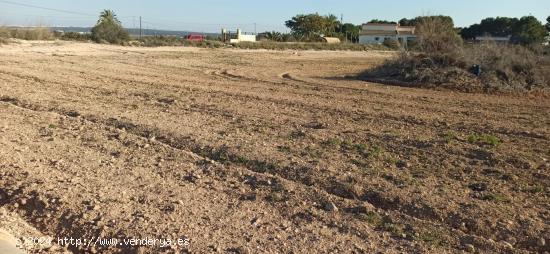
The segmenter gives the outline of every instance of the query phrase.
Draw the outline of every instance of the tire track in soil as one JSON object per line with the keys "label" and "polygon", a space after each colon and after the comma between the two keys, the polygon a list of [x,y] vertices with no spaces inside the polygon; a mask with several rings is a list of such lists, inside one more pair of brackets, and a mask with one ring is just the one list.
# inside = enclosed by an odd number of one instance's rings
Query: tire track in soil
{"label": "tire track in soil", "polygon": [[[118,128],[123,128],[127,127],[130,133],[134,134],[144,139],[150,139],[149,135],[155,132],[144,129],[139,132],[133,132],[132,130],[143,128],[129,123],[120,122],[113,119],[101,120],[91,116],[87,116],[83,117],[74,111],[70,111],[55,109],[44,109],[39,106],[24,102],[12,97],[11,98],[3,97],[0,101],[5,102],[18,107],[38,112],[49,112],[61,114],[72,118],[81,117],[87,121],[107,126]],[[317,221],[336,229],[341,233],[352,234],[356,235],[360,237],[368,234],[369,231],[359,229],[340,226],[332,219],[326,219],[322,217],[315,217]],[[317,189],[305,186],[305,189],[298,190],[301,193],[306,193],[306,196],[317,197],[317,199],[326,200],[332,199],[330,194]],[[58,227],[67,231],[66,225],[78,225],[77,221],[83,216],[77,214],[70,213],[69,219],[65,219]],[[44,207],[46,206],[40,193],[35,193],[37,194],[27,201],[27,202],[36,206]],[[74,233],[70,235],[76,237],[91,233],[81,228],[74,228],[69,230]],[[161,143],[178,150],[187,151],[179,147],[170,146],[162,137],[156,140]],[[262,173],[247,169],[256,176],[260,175],[269,178],[278,176]],[[279,211],[280,215],[290,216],[290,219],[297,215],[289,215],[287,210]],[[42,218],[35,218],[34,223],[43,227]],[[26,205],[25,207],[20,207],[30,213],[36,210]],[[131,235],[117,235],[118,238],[126,238],[131,237]],[[300,185],[300,183],[295,182],[282,178],[281,181],[289,181],[292,183]],[[91,235],[102,235],[102,231],[96,231]],[[79,252],[83,249],[72,248],[73,251]],[[16,199],[17,195],[13,194],[11,199]],[[160,177],[166,178],[165,174]],[[220,181],[227,180],[220,178]],[[310,218],[305,221],[312,221]],[[218,163],[214,159],[213,163]],[[351,219],[355,218],[347,216]]]}
{"label": "tire track in soil", "polygon": [[[223,148],[218,148],[201,145],[192,140],[185,138],[180,138],[173,134],[165,133],[155,128],[146,127],[112,118],[103,118],[91,115],[81,116],[75,111],[71,110],[49,109],[44,109],[39,106],[24,102],[12,97],[1,97],[0,101],[9,103],[16,106],[35,111],[42,112],[52,112],[71,117],[79,116],[91,122],[124,130],[134,135],[147,139],[155,138],[155,140],[172,148],[184,151],[189,151],[197,155],[205,157],[217,163],[224,164],[230,163],[234,165],[241,166],[251,172],[260,174],[268,177],[275,176],[303,187],[318,195],[321,194],[321,200],[330,200],[336,198],[344,198],[351,202],[357,201],[355,197],[351,197],[341,193],[336,193],[328,185],[320,186],[311,184],[313,180],[307,178],[300,178],[300,173],[296,176],[284,173],[297,170],[289,167],[281,168],[277,165],[271,165],[265,161],[253,160],[243,161],[243,158],[236,154],[223,154]],[[399,198],[388,196],[385,193],[377,191],[367,191],[364,196],[358,198],[358,200],[372,204],[377,208],[387,212],[394,213],[406,221],[412,222],[415,221],[430,225],[435,228],[448,226],[448,231],[453,234],[458,234],[461,238],[468,237],[472,237],[485,244],[491,246],[492,242],[482,236],[469,234],[454,228],[450,226],[452,222],[444,220],[445,215],[439,215],[430,209],[428,204],[417,204],[401,203]],[[317,220],[322,222],[326,225],[334,226],[333,222],[324,220],[318,217]],[[365,233],[355,229],[351,229],[356,235],[360,236]],[[350,228],[338,228],[340,232],[350,232]],[[355,213],[351,207],[347,213]],[[220,161],[220,157],[224,157],[228,159]],[[496,246],[499,248],[505,248],[505,245]],[[423,210],[418,210],[419,207],[424,207]]]}
{"label": "tire track in soil", "polygon": [[[508,134],[512,133],[512,130],[506,130],[498,129],[496,130],[492,130],[492,132],[497,133],[504,134]],[[138,81],[126,79],[119,78],[118,81],[126,83],[130,82],[138,82]],[[528,133],[530,134],[526,134],[530,137],[543,137],[545,136],[539,134],[533,133]],[[110,75],[103,75],[103,78],[112,79],[113,79],[114,75],[108,76]],[[485,127],[479,127],[476,130],[477,132],[488,129]],[[517,131],[516,135],[526,136],[524,132],[521,132]],[[384,114],[386,115],[382,115],[382,117],[388,116],[391,117],[396,118],[396,117],[390,114]],[[377,101],[376,104],[384,104],[384,102]],[[233,93],[232,95],[236,96],[240,96],[242,94],[237,94]],[[149,82],[140,82],[146,85],[151,85],[147,83]],[[321,108],[318,110],[328,110],[325,108]],[[308,105],[304,105],[304,109],[306,107],[311,107]],[[250,98],[260,99],[253,96],[249,98]],[[392,103],[386,103],[389,107]],[[343,112],[337,112],[337,114],[341,114]],[[208,92],[210,91],[208,91],[203,89],[203,91]],[[224,94],[228,95],[231,93],[226,93]],[[402,116],[397,116],[398,119]],[[161,84],[157,84],[161,86],[163,85]],[[280,103],[280,100],[276,102]],[[200,87],[204,87],[204,84],[203,86]]]}
{"label": "tire track in soil", "polygon": [[[379,113],[371,116],[371,112],[351,112],[318,105],[286,100],[287,99],[264,98],[254,95],[223,91],[224,90],[211,91],[206,88],[202,89],[195,86],[185,86],[168,84],[173,87],[175,92],[182,88],[188,88],[195,92],[211,93],[237,98],[243,101],[247,101],[251,99],[262,101],[267,101],[292,107],[298,106],[302,109],[310,109],[314,108],[319,111],[330,112],[335,115],[345,116],[352,119],[359,118],[363,121],[367,119],[373,123],[384,124],[389,120],[400,125],[404,125],[411,124],[425,128],[428,127],[434,130],[439,130],[441,124],[437,120],[433,121],[428,121],[417,119],[411,116],[402,115],[402,116],[385,113]],[[490,126],[478,126],[470,124],[468,125],[450,127],[450,130],[457,131],[475,133],[484,133],[488,132],[498,134],[515,136],[517,138],[529,138],[545,140],[550,140],[546,134],[541,134],[532,132],[518,131],[500,128],[496,129]],[[51,83],[63,86],[68,84],[51,80],[47,80],[32,76],[0,70],[0,73],[35,82],[42,84],[47,83]],[[164,88],[161,90],[166,90],[166,84],[162,83],[134,80],[105,75],[98,75],[102,77],[128,84],[140,84],[146,86],[155,85]],[[82,88],[82,87],[105,94],[117,94],[119,90],[110,90],[96,86],[76,85],[75,83],[74,87]],[[258,117],[259,122],[264,119]],[[220,110],[220,112],[228,110],[226,109]],[[123,98],[120,94],[118,98]]]}
{"label": "tire track in soil", "polygon": [[[412,117],[414,118],[406,118],[407,121],[416,122],[418,126],[423,126],[421,125],[426,124],[426,122],[422,122],[422,118],[416,118]],[[477,125],[476,128],[480,129],[484,129],[484,126],[481,126]],[[388,113],[389,116],[393,115],[390,113]],[[461,126],[459,126],[456,128],[461,128]],[[536,132],[535,135],[537,135]],[[384,116],[383,114],[382,116]],[[471,124],[470,122],[469,124]]]}

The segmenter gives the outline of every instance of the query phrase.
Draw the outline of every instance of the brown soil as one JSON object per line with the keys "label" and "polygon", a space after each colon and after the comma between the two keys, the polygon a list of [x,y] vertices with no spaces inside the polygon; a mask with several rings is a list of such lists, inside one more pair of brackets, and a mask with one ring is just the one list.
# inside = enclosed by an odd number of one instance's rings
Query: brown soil
{"label": "brown soil", "polygon": [[[79,43],[22,43],[0,47],[0,206],[11,213],[15,212],[44,235],[85,239],[116,238],[189,239],[188,247],[68,246],[66,250],[78,253],[178,253],[375,253],[458,253],[464,251],[513,253],[550,251],[550,103],[548,99],[522,96],[482,95],[399,87],[369,83],[349,78],[383,61],[392,53],[380,52],[255,51],[222,49],[168,48],[147,49]],[[41,251],[56,253],[64,249],[54,246]]]}

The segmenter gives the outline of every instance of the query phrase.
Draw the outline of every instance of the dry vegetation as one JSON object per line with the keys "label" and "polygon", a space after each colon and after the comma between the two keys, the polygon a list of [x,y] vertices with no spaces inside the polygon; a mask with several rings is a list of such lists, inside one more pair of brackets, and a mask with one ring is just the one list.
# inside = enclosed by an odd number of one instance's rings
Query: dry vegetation
{"label": "dry vegetation", "polygon": [[[190,238],[189,253],[460,253],[464,251],[483,253],[543,253],[550,250],[550,162],[550,105],[547,99],[501,95],[471,94],[381,85],[348,78],[385,61],[393,52],[265,51],[187,48],[141,48],[67,42],[63,45],[23,43],[0,48],[0,148],[0,204],[3,208],[20,216],[46,235],[57,237],[110,237]],[[73,252],[128,253],[176,253],[175,249],[114,246],[70,247]],[[45,252],[57,253],[60,249],[52,248]]]}
{"label": "dry vegetation", "polygon": [[[406,86],[431,87],[442,88],[467,92],[521,92],[546,91],[550,89],[550,69],[544,67],[547,57],[540,52],[521,45],[501,44],[489,42],[478,44],[463,45],[461,40],[450,25],[435,19],[425,21],[419,25],[418,30],[420,37],[418,44],[418,51],[410,52],[403,52],[393,59],[376,68],[366,71],[361,77],[369,79],[379,79],[389,82],[397,81]],[[482,74],[477,75],[473,70],[473,65],[480,65]]]}
{"label": "dry vegetation", "polygon": [[319,43],[311,42],[307,43],[303,42],[276,42],[272,41],[250,42],[245,42],[233,44],[228,44],[215,40],[207,40],[203,42],[193,42],[184,40],[174,36],[147,36],[138,41],[133,41],[129,43],[129,45],[138,46],[154,47],[165,46],[189,46],[211,48],[230,47],[244,49],[257,49],[280,50],[332,50],[355,51],[380,50],[389,50],[389,48],[381,45],[364,45],[348,43],[335,44]]}
{"label": "dry vegetation", "polygon": [[[403,81],[405,85],[424,87],[444,88],[466,92],[509,92],[542,91],[550,89],[550,70],[544,67],[544,57],[537,55],[532,51],[522,46],[514,45],[500,45],[492,43],[485,43],[476,45],[471,45],[443,54],[432,54],[412,52],[402,52],[398,57],[364,73],[361,77],[368,78],[379,78],[389,80]],[[472,69],[474,65],[481,65],[481,75],[475,75]]]}
{"label": "dry vegetation", "polygon": [[21,28],[16,28],[0,27],[0,42],[7,43],[11,38],[15,39],[30,40],[49,40],[54,39],[54,34],[49,28],[45,27]]}
{"label": "dry vegetation", "polygon": [[332,44],[317,42],[308,43],[294,42],[281,42],[264,41],[255,43],[249,42],[245,42],[232,45],[237,48],[250,49],[258,49],[281,50],[333,50],[356,51],[379,50],[389,50],[389,48],[381,45],[366,45],[347,43]]}

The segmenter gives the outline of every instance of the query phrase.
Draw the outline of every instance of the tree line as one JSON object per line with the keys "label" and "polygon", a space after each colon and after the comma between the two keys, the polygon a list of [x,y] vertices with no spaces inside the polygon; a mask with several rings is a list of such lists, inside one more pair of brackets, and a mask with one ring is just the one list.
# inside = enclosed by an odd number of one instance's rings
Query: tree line
{"label": "tree line", "polygon": [[[374,19],[370,21],[371,23],[398,24],[402,26],[416,26],[427,19],[437,18],[441,22],[452,28],[465,40],[471,40],[477,37],[486,35],[502,37],[510,37],[512,42],[520,44],[524,44],[541,43],[547,38],[550,31],[550,15],[547,19],[546,25],[533,16],[527,16],[520,18],[509,18],[505,17],[489,18],[483,19],[480,23],[464,28],[456,28],[454,22],[451,16],[422,16],[410,19],[404,18],[397,22],[384,20]],[[342,24],[335,15],[330,14],[323,16],[316,13],[307,15],[301,14],[293,17],[289,20],[285,22],[286,26],[291,29],[290,34],[276,33],[274,40],[279,41],[297,40],[302,41],[318,41],[322,36],[337,37],[354,41],[358,38],[361,26],[349,23]]]}
{"label": "tree line", "polygon": [[517,18],[500,17],[494,18],[489,18],[483,19],[479,24],[474,24],[469,27],[462,29],[460,33],[464,39],[473,39],[478,36],[485,36],[483,35],[502,37],[510,37],[511,41],[516,43],[523,44],[541,43],[545,40],[550,30],[550,17],[547,18],[547,24],[545,25],[534,16],[526,16],[519,19]]}
{"label": "tree line", "polygon": [[[512,42],[519,44],[527,44],[540,43],[548,39],[548,35],[550,31],[550,15],[547,19],[546,25],[533,16],[527,16],[520,18],[511,18],[505,17],[489,18],[483,19],[480,23],[472,25],[466,28],[456,28],[452,17],[446,16],[421,16],[411,19],[403,18],[397,22],[374,19],[369,22],[375,23],[398,24],[402,26],[417,26],[421,23],[432,19],[436,19],[447,29],[453,30],[456,34],[466,40],[471,40],[478,36],[488,35],[502,37],[510,37]],[[350,23],[342,23],[334,14],[322,15],[316,13],[312,14],[303,14],[297,15],[286,21],[285,24],[291,31],[290,33],[272,32],[268,32],[264,33],[267,39],[275,41],[295,41],[314,42],[321,41],[323,37],[335,37],[352,42],[358,42],[361,26]],[[96,25],[92,30],[92,39],[97,42],[119,43],[130,40],[129,33],[123,28],[121,23],[114,12],[110,10],[104,10],[100,15],[99,19]]]}

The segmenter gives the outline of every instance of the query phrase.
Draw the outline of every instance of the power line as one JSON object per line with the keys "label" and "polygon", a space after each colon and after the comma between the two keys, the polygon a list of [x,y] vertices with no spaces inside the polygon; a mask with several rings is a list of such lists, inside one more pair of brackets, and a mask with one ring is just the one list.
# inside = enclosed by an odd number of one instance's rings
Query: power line
{"label": "power line", "polygon": [[0,0],[0,3],[2,3],[20,6],[26,7],[39,9],[52,11],[70,14],[76,15],[87,16],[95,16],[97,15],[92,15],[90,14],[72,11],[45,7],[33,5],[22,3],[12,2],[10,1]]}
{"label": "power line", "polygon": [[0,11],[1,14],[6,14],[12,16],[24,16],[28,17],[47,18],[64,19],[83,20],[88,20],[91,18],[80,16],[81,17],[71,16],[59,16],[47,15],[33,14],[29,14],[17,12],[12,12]]}
{"label": "power line", "polygon": [[[181,25],[188,26],[200,27],[210,29],[214,27],[218,28],[223,27],[237,27],[253,29],[257,32],[258,26],[269,27],[283,27],[279,25],[266,24],[258,23],[239,23],[241,24],[233,23],[235,24],[227,23],[210,23],[190,22],[182,21],[160,18],[147,18],[147,20],[143,19],[143,23],[151,25],[159,28],[163,27],[168,29],[178,27],[179,30]],[[1,3],[25,7],[38,9],[51,11],[86,17],[96,17],[98,16],[86,13],[68,10],[59,9],[23,3],[19,3],[7,0],[0,0],[0,4]],[[48,18],[69,19],[74,17],[62,17],[39,15],[25,15],[28,16],[32,16]],[[123,16],[118,19],[126,19],[130,20],[129,23],[134,23],[135,28],[135,20],[136,16]],[[155,22],[149,22],[149,20],[153,20]],[[158,23],[155,21],[161,21]]]}

